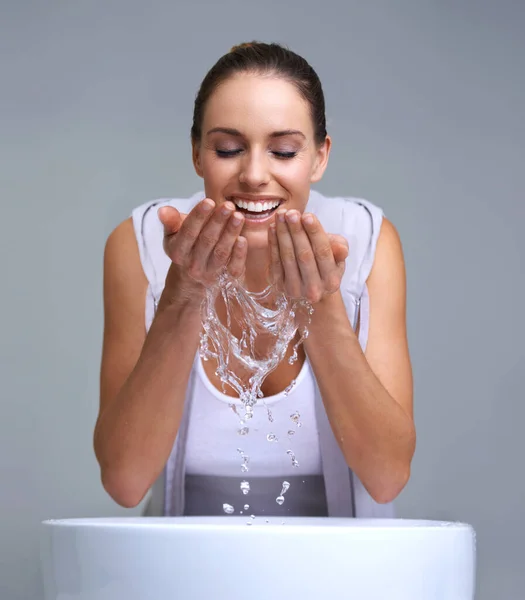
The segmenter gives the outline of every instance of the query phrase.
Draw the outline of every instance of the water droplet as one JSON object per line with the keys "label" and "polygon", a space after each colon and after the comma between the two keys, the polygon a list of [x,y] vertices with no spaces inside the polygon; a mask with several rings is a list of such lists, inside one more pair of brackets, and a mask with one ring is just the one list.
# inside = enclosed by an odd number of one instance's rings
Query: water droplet
{"label": "water droplet", "polygon": [[284,391],[284,395],[287,396],[291,391],[295,385],[296,384],[296,380],[292,380],[292,381],[287,387]]}
{"label": "water droplet", "polygon": [[292,466],[294,467],[298,467],[299,465],[298,461],[296,459],[295,455],[292,450],[288,450],[287,453],[290,457],[292,461]]}
{"label": "water droplet", "polygon": [[247,427],[242,427],[242,428],[238,430],[238,434],[242,436],[244,436],[248,434],[249,432],[249,428]]}
{"label": "water droplet", "polygon": [[284,504],[285,498],[284,499],[284,494],[288,491],[290,487],[290,483],[288,481],[284,481],[283,480],[281,493],[276,499],[277,504],[281,505]]}
{"label": "water droplet", "polygon": [[300,421],[300,413],[296,412],[291,415],[290,414],[290,419],[297,425]]}
{"label": "water droplet", "polygon": [[267,441],[270,442],[277,442],[278,440],[277,436],[273,433],[269,433],[267,436]]}
{"label": "water droplet", "polygon": [[288,436],[292,436],[295,435],[295,431],[293,430],[289,430],[288,432]]}
{"label": "water droplet", "polygon": [[267,414],[269,422],[274,422],[274,418],[272,412],[267,407]]}
{"label": "water droplet", "polygon": [[232,506],[229,504],[224,503],[223,506],[223,511],[227,514],[233,514],[234,510],[233,506]]}
{"label": "water droplet", "polygon": [[241,465],[241,471],[246,473],[249,469],[248,465],[249,461],[250,460],[248,456],[244,454],[244,453],[239,447],[237,450],[241,456],[241,457],[243,461]]}
{"label": "water droplet", "polygon": [[244,510],[246,510],[246,512],[249,508],[249,504],[245,504],[244,506]]}
{"label": "water droplet", "polygon": [[255,519],[255,515],[251,514],[253,515],[250,515],[250,517],[253,521]]}
{"label": "water droplet", "polygon": [[252,525],[252,521],[248,521],[246,524],[246,525],[251,526]]}
{"label": "water droplet", "polygon": [[242,481],[240,485],[240,488],[243,494],[246,495],[249,493],[250,489],[250,485],[248,481]]}

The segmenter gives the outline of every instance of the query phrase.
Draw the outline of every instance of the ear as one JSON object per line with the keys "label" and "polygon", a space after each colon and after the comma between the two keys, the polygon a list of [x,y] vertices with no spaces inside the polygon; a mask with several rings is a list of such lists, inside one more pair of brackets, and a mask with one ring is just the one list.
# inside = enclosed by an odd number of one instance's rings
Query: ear
{"label": "ear", "polygon": [[324,142],[319,147],[316,152],[316,157],[311,177],[311,183],[315,183],[321,180],[327,167],[332,142],[330,136],[327,135]]}
{"label": "ear", "polygon": [[195,171],[198,176],[202,178],[203,174],[200,156],[200,143],[192,139],[192,158]]}

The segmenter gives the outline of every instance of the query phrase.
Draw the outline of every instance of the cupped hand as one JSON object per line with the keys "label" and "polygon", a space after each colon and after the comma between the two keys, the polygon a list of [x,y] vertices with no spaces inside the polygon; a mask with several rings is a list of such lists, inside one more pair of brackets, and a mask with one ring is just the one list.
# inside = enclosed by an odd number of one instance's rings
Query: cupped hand
{"label": "cupped hand", "polygon": [[339,289],[345,268],[345,262],[348,255],[348,242],[343,236],[326,233],[318,219],[311,213],[302,214],[298,211],[281,209],[276,213],[275,224],[269,228],[269,242],[271,261],[270,273],[272,282],[280,288],[288,297],[297,299],[302,298],[313,304],[334,293]]}
{"label": "cupped hand", "polygon": [[229,201],[217,206],[211,199],[206,198],[194,207],[188,215],[181,213],[176,209],[168,206],[159,209],[158,216],[164,227],[164,250],[171,260],[178,286],[187,288],[206,287],[215,284],[221,271],[226,268],[232,277],[238,278],[244,273],[247,249],[247,240],[240,235],[245,216],[235,210],[235,205]]}

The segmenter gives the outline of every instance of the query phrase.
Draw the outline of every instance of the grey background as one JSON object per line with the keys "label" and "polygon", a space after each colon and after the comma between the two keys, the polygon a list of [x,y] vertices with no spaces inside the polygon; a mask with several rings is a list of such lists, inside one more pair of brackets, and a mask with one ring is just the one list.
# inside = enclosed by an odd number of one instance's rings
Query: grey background
{"label": "grey background", "polygon": [[86,2],[2,1],[0,20],[0,158],[2,234],[0,478],[0,599],[41,599],[37,545],[40,519],[125,514],[101,489],[91,443],[98,402],[98,376],[102,328],[102,251],[107,234],[137,205],[156,196],[191,194],[201,187],[190,163],[189,132],[194,94],[206,71],[232,44],[255,38],[285,42],[312,62],[324,83],[330,132],[335,140],[331,164],[318,189],[327,194],[359,195],[381,205],[399,229],[404,244],[409,280],[409,331],[415,378],[418,443],[411,482],[397,502],[400,516],[468,521],[476,527],[479,547],[478,600],[525,598],[523,552],[525,483],[523,477],[524,385],[522,239],[525,133],[525,5],[518,1],[345,0],[268,2],[237,1],[180,3],[165,1],[110,0]]}

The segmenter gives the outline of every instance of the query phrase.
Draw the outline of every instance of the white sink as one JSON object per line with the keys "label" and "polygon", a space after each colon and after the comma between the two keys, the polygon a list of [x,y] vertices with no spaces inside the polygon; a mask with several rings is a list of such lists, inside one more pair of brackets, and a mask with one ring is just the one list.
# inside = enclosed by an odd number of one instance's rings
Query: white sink
{"label": "white sink", "polygon": [[220,517],[71,519],[44,521],[42,535],[42,563],[46,600],[401,600],[474,600],[475,533],[467,524],[395,519],[289,518],[277,518],[224,516]]}

